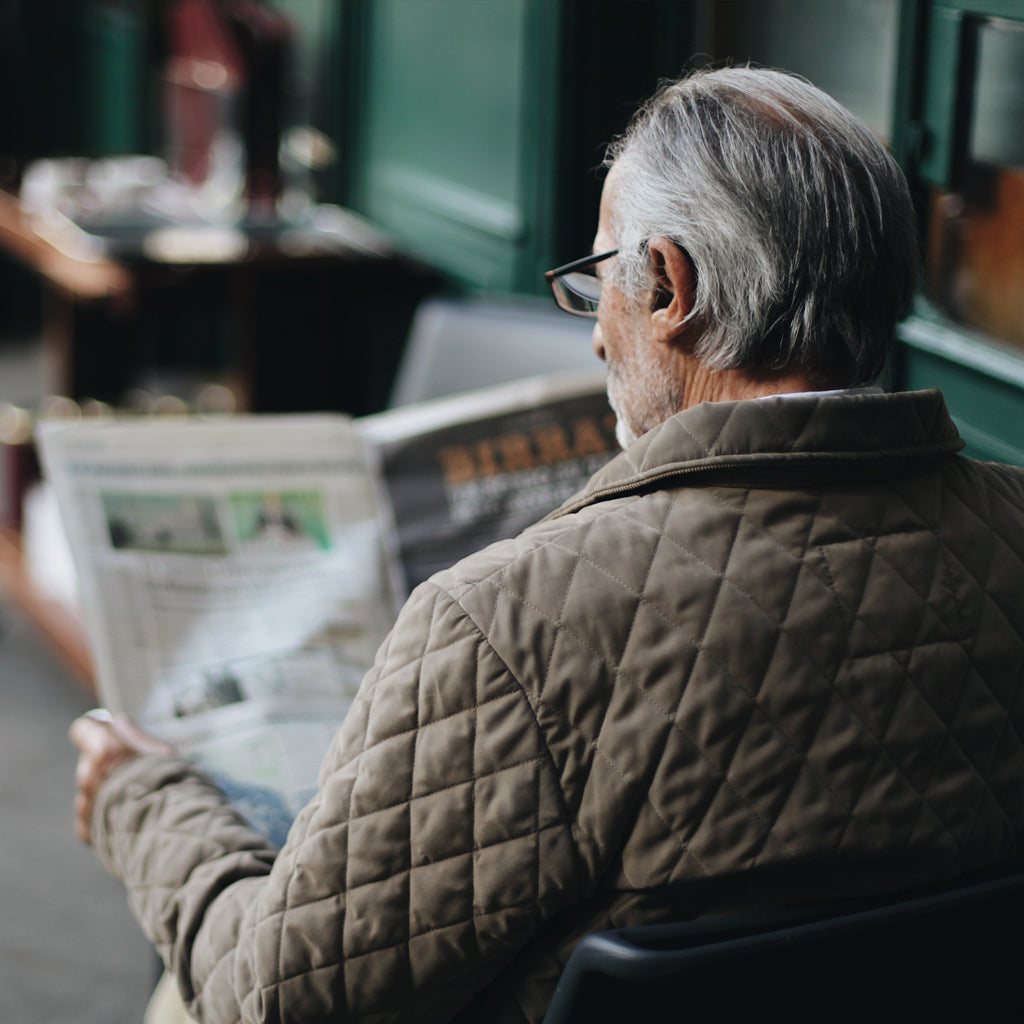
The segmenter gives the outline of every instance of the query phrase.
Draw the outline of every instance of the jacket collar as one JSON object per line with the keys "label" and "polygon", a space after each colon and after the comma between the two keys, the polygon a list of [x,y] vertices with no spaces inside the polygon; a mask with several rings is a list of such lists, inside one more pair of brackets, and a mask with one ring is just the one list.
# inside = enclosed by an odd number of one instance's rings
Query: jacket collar
{"label": "jacket collar", "polygon": [[782,465],[830,464],[851,469],[856,465],[877,470],[953,454],[964,446],[938,389],[911,392],[839,394],[810,393],[732,402],[707,402],[681,412],[642,436],[592,478],[585,489],[552,514],[554,518],[601,500],[650,487],[677,477],[699,483],[703,478],[728,468],[733,476]]}

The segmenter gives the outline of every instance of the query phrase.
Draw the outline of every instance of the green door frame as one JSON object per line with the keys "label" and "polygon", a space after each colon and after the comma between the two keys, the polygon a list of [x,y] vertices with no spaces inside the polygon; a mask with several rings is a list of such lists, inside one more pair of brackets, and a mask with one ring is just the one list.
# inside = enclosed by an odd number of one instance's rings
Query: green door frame
{"label": "green door frame", "polygon": [[[974,33],[969,31],[971,18],[996,17],[1024,24],[1024,5],[1018,0],[902,0],[899,59],[894,118],[894,150],[920,197],[928,186],[953,187],[966,141],[976,58]],[[941,386],[971,456],[1024,465],[1024,357],[1007,346],[950,322],[922,297],[898,331],[902,349],[897,383],[903,387]]]}

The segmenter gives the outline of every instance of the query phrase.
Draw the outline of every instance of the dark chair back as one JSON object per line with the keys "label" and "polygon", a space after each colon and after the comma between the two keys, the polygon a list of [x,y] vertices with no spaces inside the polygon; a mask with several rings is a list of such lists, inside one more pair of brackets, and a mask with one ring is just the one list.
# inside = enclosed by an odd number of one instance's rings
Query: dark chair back
{"label": "dark chair back", "polygon": [[952,887],[904,898],[862,900],[674,924],[619,929],[586,936],[576,947],[563,974],[543,1024],[597,1024],[601,1022],[754,1021],[758,1015],[790,1022],[883,1021],[954,1021],[975,1022],[1024,1021],[1024,865],[1016,861],[1013,866]]}

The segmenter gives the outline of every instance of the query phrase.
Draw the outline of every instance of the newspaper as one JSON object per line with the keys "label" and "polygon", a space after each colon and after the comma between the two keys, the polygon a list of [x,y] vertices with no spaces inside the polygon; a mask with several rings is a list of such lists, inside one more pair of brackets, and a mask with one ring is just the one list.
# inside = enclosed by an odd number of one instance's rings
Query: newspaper
{"label": "newspaper", "polygon": [[405,595],[420,580],[490,542],[514,535],[576,491],[615,451],[613,421],[599,376],[572,374],[540,378],[355,420],[342,415],[239,416],[217,421],[195,419],[41,424],[37,438],[46,478],[54,489],[75,565],[80,609],[93,650],[100,697],[106,706],[123,711],[205,767],[238,801],[274,806],[288,820],[315,791],[320,762]]}
{"label": "newspaper", "polygon": [[408,591],[437,571],[496,540],[513,537],[570,498],[618,451],[614,416],[607,402],[603,370],[551,374],[360,418],[356,423],[376,458],[385,492],[382,505],[391,518],[387,535],[401,573],[397,589]]}
{"label": "newspaper", "polygon": [[376,484],[362,437],[343,415],[202,420],[42,424],[38,438],[46,476],[54,487],[76,568],[80,608],[93,651],[101,700],[197,758],[209,770],[280,791],[291,811],[302,805],[315,787],[317,766],[395,612],[396,598],[381,536]]}

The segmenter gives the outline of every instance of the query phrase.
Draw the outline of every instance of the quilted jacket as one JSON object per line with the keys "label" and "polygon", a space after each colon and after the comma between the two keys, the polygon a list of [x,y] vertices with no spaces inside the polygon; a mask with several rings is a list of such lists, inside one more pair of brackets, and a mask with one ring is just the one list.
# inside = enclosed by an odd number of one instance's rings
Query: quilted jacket
{"label": "quilted jacket", "polygon": [[323,763],[319,793],[300,815],[280,853],[252,835],[208,782],[177,758],[146,756],[118,768],[99,792],[93,838],[201,1021],[538,1021],[573,941],[593,928],[893,888],[950,876],[1018,854],[1024,817],[1024,471],[967,461],[938,391],[892,395],[806,396],[701,405],[668,420],[610,463],[575,500],[515,539],[490,547],[426,582],[411,596]]}

